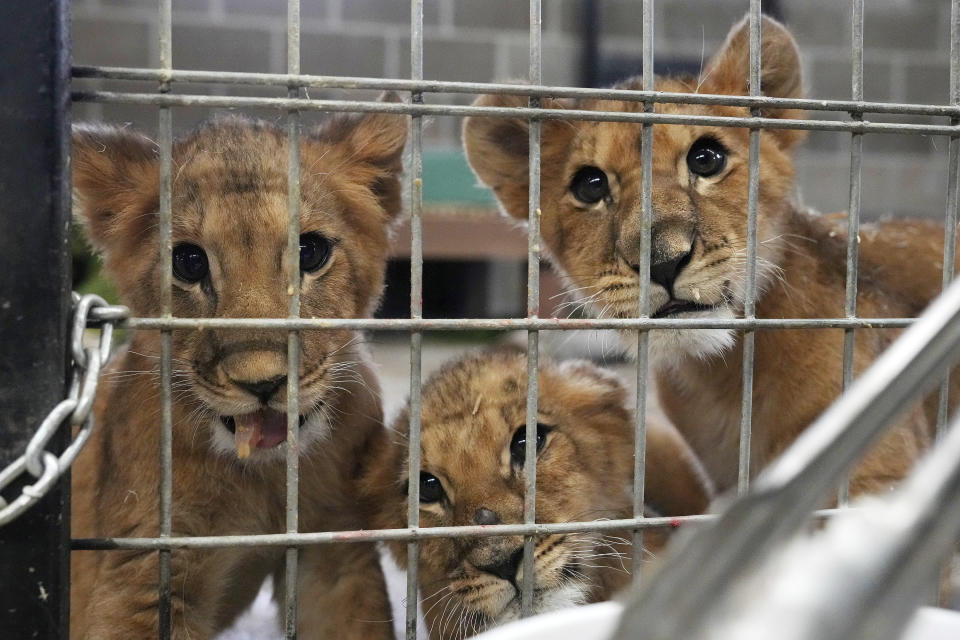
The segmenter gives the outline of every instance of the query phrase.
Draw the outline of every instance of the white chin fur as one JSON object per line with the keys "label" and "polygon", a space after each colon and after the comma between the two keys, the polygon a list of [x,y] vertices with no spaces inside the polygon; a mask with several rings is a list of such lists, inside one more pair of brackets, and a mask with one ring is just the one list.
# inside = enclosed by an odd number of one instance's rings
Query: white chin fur
{"label": "white chin fur", "polygon": [[[669,329],[650,331],[649,346],[650,363],[657,367],[667,366],[678,363],[689,357],[704,359],[721,354],[733,347],[735,340],[735,333],[729,329]],[[724,320],[735,318],[729,307],[720,307],[708,313],[700,312],[681,314],[676,317],[707,318]]]}
{"label": "white chin fur", "polygon": [[[575,583],[571,583],[564,586],[535,594],[533,602],[533,614],[539,614],[587,603],[587,593],[585,587]],[[496,618],[490,626],[498,626],[521,619],[521,612],[519,598],[515,598]]]}
{"label": "white chin fur", "polygon": [[[270,448],[254,448],[249,458],[242,460],[238,459],[234,436],[223,424],[220,417],[213,418],[209,425],[211,435],[210,442],[215,453],[245,464],[259,464],[275,462],[284,463],[286,459],[286,441]],[[331,425],[324,415],[318,411],[312,411],[305,422],[300,428],[299,435],[299,444],[301,453],[308,451],[313,445],[327,437],[331,429]]]}

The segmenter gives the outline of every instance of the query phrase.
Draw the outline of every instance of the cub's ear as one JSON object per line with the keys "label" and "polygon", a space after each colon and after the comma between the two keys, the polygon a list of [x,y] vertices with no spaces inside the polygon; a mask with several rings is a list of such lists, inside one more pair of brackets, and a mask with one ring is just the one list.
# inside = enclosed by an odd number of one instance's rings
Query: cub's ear
{"label": "cub's ear", "polygon": [[[357,159],[394,171],[400,172],[402,155],[406,141],[408,126],[408,116],[385,113],[369,113],[365,114],[347,114],[332,118],[318,127],[318,137],[335,142],[341,142],[349,146]],[[400,96],[393,91],[382,93],[377,101],[388,103],[402,103]]]}
{"label": "cub's ear", "polygon": [[98,249],[109,254],[121,243],[136,240],[154,224],[146,214],[158,210],[158,192],[159,170],[156,145],[144,135],[130,129],[101,124],[81,123],[72,127],[72,176],[74,213],[85,226],[91,241]]}
{"label": "cub's ear", "polygon": [[[799,49],[793,37],[784,25],[769,17],[761,16],[761,91],[764,96],[783,98],[802,98],[804,93]],[[749,63],[750,59],[749,18],[745,17],[731,29],[724,44],[705,67],[701,77],[701,92],[708,93],[742,95],[749,95]],[[803,131],[771,130],[771,134],[778,138],[783,146],[790,147],[800,141],[805,135]],[[803,118],[803,111],[791,109],[762,109],[762,115],[766,117],[785,118]]]}
{"label": "cub's ear", "polygon": [[[319,142],[341,147],[341,156],[358,168],[350,175],[367,183],[385,211],[393,218],[401,211],[401,188],[400,181],[403,153],[407,137],[408,116],[403,114],[377,113],[361,114],[337,114],[327,119],[311,132],[311,137]],[[383,93],[379,98],[380,102],[401,103],[402,99],[393,91]],[[325,155],[326,148],[318,152]]]}
{"label": "cub's ear", "polygon": [[587,360],[576,359],[561,362],[557,368],[563,379],[570,381],[577,389],[589,389],[589,395],[607,404],[625,407],[627,403],[627,389],[621,378],[616,374],[608,370],[602,369]]}
{"label": "cub's ear", "polygon": [[[463,142],[468,162],[481,182],[492,189],[504,209],[514,217],[524,219],[528,218],[529,132],[529,121],[523,118],[472,116],[465,119],[463,127]],[[575,122],[544,121],[541,136],[541,172],[544,183],[551,177],[551,171],[563,171],[562,156],[572,138]],[[474,101],[474,106],[520,108],[528,105],[528,97],[489,94],[481,96]],[[545,99],[542,103],[544,108],[572,108],[573,102],[557,99]]]}

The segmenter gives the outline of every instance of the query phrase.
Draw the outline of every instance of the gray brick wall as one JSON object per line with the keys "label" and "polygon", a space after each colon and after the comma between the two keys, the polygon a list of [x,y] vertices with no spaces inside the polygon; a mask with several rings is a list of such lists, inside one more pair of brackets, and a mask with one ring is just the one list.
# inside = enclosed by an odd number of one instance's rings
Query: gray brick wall
{"label": "gray brick wall", "polygon": [[[949,3],[945,0],[870,0],[865,7],[865,96],[868,100],[943,103],[947,98],[949,30]],[[424,0],[425,74],[427,78],[485,81],[525,77],[527,66],[527,4],[521,0]],[[403,0],[303,0],[302,68],[305,73],[397,77],[409,75],[409,5]],[[281,72],[285,71],[285,0],[174,0],[173,60],[176,68]],[[946,139],[903,136],[868,136],[865,143],[863,203],[866,217],[890,213],[902,215],[938,215],[944,206],[946,183]],[[158,64],[156,0],[72,0],[74,59],[77,64],[149,66]],[[786,19],[802,47],[810,97],[849,98],[850,8],[840,0],[780,0]],[[708,56],[748,6],[747,0],[662,0],[654,4],[658,59],[683,59],[698,62],[703,50]],[[798,155],[798,175],[808,203],[825,211],[846,208],[849,135],[815,132]],[[548,84],[575,85],[579,82],[581,0],[543,0],[543,78]],[[602,0],[602,45],[604,55],[640,57],[641,0]],[[75,105],[74,118],[102,118],[130,122],[149,131],[157,126],[153,109],[118,105]],[[449,117],[428,120],[425,138],[428,146],[458,146],[459,122]],[[175,126],[182,131],[208,115],[203,109],[175,110]],[[427,100],[444,103],[468,103],[469,96],[428,96]],[[85,85],[120,89],[144,87],[136,84],[96,82]],[[282,95],[274,89],[234,90],[245,95]],[[224,93],[224,87],[191,86],[190,91]],[[333,91],[310,95],[357,95]]]}

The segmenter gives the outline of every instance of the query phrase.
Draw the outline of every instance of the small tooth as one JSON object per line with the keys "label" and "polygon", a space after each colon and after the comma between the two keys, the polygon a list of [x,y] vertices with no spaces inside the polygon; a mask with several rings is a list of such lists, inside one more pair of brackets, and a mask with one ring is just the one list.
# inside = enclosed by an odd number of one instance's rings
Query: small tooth
{"label": "small tooth", "polygon": [[701,297],[700,292],[698,288],[693,288],[692,292],[693,292],[694,299],[698,302],[700,301]]}
{"label": "small tooth", "polygon": [[245,459],[249,457],[251,453],[249,442],[242,442],[237,444],[237,454],[239,459]]}

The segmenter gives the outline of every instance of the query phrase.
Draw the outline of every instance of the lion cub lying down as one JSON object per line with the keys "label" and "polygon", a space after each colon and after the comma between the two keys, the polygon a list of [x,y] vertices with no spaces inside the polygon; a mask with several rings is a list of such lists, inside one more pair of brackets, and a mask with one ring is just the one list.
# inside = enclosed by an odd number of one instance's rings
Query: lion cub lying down
{"label": "lion cub lying down", "polygon": [[[425,384],[422,394],[422,464],[420,472],[420,523],[421,527],[523,523],[524,459],[526,406],[526,356],[515,351],[497,351],[466,357],[446,365]],[[557,363],[541,360],[539,375],[539,403],[536,520],[544,523],[632,517],[633,415],[626,405],[627,391],[615,377],[582,360]],[[458,539],[434,539],[421,541],[419,579],[424,614],[432,639],[461,638],[519,617],[523,538],[513,536]],[[590,533],[548,535],[536,540],[534,612],[543,612],[566,606],[604,600],[629,582],[630,552],[629,533],[618,531],[615,535]],[[653,422],[648,429],[645,503],[653,514],[683,515],[704,512],[711,497],[711,487],[701,466],[677,432]],[[408,414],[398,417],[392,442],[380,441],[381,450],[372,456],[364,480],[364,493],[380,504],[371,521],[379,528],[406,527],[407,448]],[[407,555],[403,542],[390,545],[396,561],[405,567]],[[644,541],[655,550],[663,544],[663,534],[650,531]]]}
{"label": "lion cub lying down", "polygon": [[[653,126],[651,291],[650,308],[654,318],[726,319],[743,316],[746,282],[749,131],[744,128],[665,124]],[[542,135],[541,230],[556,265],[599,316],[633,318],[638,310],[641,219],[641,124],[544,120]],[[821,216],[803,207],[796,200],[792,154],[804,132],[781,129],[761,130],[759,144],[757,318],[835,318],[844,316],[846,225],[844,217]],[[737,480],[743,347],[742,335],[726,329],[676,329],[650,332],[650,345],[661,406],[703,461],[719,490],[733,487]],[[753,392],[751,471],[756,473],[782,451],[838,396],[842,388],[843,334],[841,330],[760,330],[755,333],[755,374]],[[943,241],[943,227],[923,221],[887,221],[862,226],[857,311],[862,318],[916,316],[940,290]],[[470,165],[510,215],[527,219],[527,120],[471,117],[464,124],[464,140]],[[903,476],[929,441],[936,408],[933,402],[912,409],[854,471],[852,491],[877,491]],[[749,42],[747,22],[739,23],[699,76],[658,78],[657,91],[741,95],[748,93]],[[773,19],[762,19],[762,92],[768,97],[801,98],[803,86],[798,48],[788,31]],[[896,331],[860,330],[855,333],[855,373],[862,372],[897,335]],[[544,107],[629,112],[643,111],[642,102],[548,99]],[[747,117],[748,108],[657,103],[657,113]],[[527,98],[487,94],[476,101],[483,106],[522,106]],[[762,115],[768,118],[800,118],[802,112],[764,107]],[[623,89],[640,89],[636,78],[617,86]]]}
{"label": "lion cub lying down", "polygon": [[[209,329],[173,331],[173,479],[172,528],[174,536],[284,533],[287,333],[263,330]],[[289,279],[282,259],[287,245],[287,135],[282,129],[264,121],[229,118],[206,124],[173,145],[173,314],[178,317],[286,317]],[[300,269],[303,317],[362,317],[370,314],[381,292],[388,246],[388,226],[400,209],[398,177],[406,132],[404,117],[371,115],[359,118],[335,117],[302,137]],[[97,428],[73,471],[73,536],[151,537],[159,534],[158,463],[160,421],[159,332],[134,331],[130,347],[115,357],[96,400]],[[375,376],[354,331],[303,331],[300,358],[300,531],[350,529],[363,526],[355,482],[359,455],[383,432]],[[159,316],[161,283],[157,212],[159,175],[156,145],[130,129],[99,125],[79,125],[73,131],[73,177],[77,211],[124,299],[136,316]],[[299,638],[390,638],[389,607],[375,549],[369,545],[307,547],[301,552]],[[268,575],[282,588],[282,547],[174,551],[172,555],[172,637],[209,639],[247,607]],[[158,561],[156,552],[75,552],[72,557],[72,637],[95,640],[157,637],[158,620]]]}

